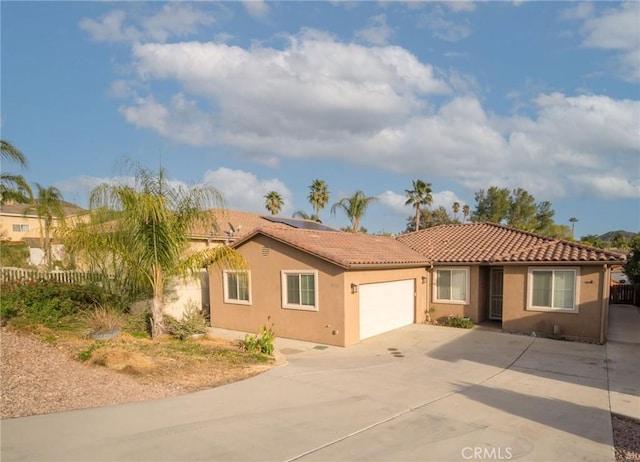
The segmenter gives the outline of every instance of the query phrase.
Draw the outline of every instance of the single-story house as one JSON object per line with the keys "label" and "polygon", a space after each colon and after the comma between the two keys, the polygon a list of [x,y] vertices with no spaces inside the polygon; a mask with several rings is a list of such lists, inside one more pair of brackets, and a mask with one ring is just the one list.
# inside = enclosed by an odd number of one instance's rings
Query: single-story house
{"label": "single-story house", "polygon": [[606,341],[611,267],[624,261],[624,255],[567,241],[550,238],[490,223],[473,223],[460,225],[445,225],[399,236],[398,240],[424,255],[432,262],[430,308],[437,319],[453,314],[468,317],[476,323],[489,319],[499,321],[503,330],[513,332],[534,333],[540,335]]}
{"label": "single-story house", "polygon": [[257,332],[261,325],[273,325],[278,336],[340,346],[352,345],[365,338],[422,320],[425,303],[428,259],[393,238],[313,229],[261,227],[231,245],[246,258],[248,269],[241,271],[210,268],[211,306],[211,321],[213,326],[249,332]]}
{"label": "single-story house", "polygon": [[309,229],[260,227],[230,245],[247,259],[248,268],[243,271],[210,269],[212,326],[257,333],[261,325],[273,323],[278,336],[346,347],[368,337],[406,325],[454,316],[468,317],[475,323],[493,319],[506,331],[600,341],[606,341],[611,266],[624,262],[624,255],[488,223],[441,225],[394,238]]}

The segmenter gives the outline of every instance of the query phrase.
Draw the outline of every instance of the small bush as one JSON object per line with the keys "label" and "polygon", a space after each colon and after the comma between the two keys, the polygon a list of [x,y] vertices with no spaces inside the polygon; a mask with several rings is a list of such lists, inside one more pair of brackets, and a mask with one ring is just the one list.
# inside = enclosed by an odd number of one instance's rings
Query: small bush
{"label": "small bush", "polygon": [[112,307],[99,305],[94,309],[87,312],[84,317],[87,325],[91,332],[92,333],[101,333],[113,331],[122,328],[124,320],[121,312]]}
{"label": "small bush", "polygon": [[458,316],[450,316],[444,320],[441,324],[444,326],[450,327],[463,328],[467,329],[471,328],[475,325],[469,318],[465,318]]}
{"label": "small bush", "polygon": [[194,335],[205,334],[208,330],[209,326],[205,317],[193,302],[189,302],[186,307],[182,318],[179,320],[166,315],[167,321],[168,332],[181,340]]}
{"label": "small bush", "polygon": [[262,325],[258,334],[246,334],[244,339],[241,343],[243,350],[255,353],[261,353],[269,355],[272,355],[274,350],[274,343],[276,336],[272,325],[269,327]]}

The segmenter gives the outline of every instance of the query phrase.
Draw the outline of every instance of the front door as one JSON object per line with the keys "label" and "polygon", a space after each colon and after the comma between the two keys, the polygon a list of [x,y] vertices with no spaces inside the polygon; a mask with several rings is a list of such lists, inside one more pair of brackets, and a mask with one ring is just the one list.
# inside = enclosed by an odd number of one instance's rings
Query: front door
{"label": "front door", "polygon": [[490,277],[490,298],[489,302],[490,306],[489,318],[493,320],[502,320],[503,292],[503,268],[491,268]]}

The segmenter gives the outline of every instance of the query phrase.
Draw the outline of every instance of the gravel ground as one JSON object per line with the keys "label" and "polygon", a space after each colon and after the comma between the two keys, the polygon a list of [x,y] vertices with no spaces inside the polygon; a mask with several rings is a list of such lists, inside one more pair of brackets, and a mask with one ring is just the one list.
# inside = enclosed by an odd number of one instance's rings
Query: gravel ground
{"label": "gravel ground", "polygon": [[[181,387],[152,384],[142,384],[124,375],[102,368],[83,364],[66,356],[64,352],[54,346],[43,343],[37,339],[21,335],[2,329],[0,340],[0,418],[5,419],[10,418],[119,404],[174,396],[186,392]],[[613,414],[612,423],[616,458],[616,462],[640,462],[640,422]]]}
{"label": "gravel ground", "polygon": [[9,418],[112,405],[172,396],[185,392],[177,387],[162,386],[155,384],[142,384],[127,376],[95,366],[88,366],[68,357],[63,351],[58,350],[55,346],[43,343],[37,339],[21,335],[2,329],[0,340],[0,418],[4,419]]}
{"label": "gravel ground", "polygon": [[640,462],[640,421],[616,415],[612,415],[613,434],[615,449],[616,462]]}

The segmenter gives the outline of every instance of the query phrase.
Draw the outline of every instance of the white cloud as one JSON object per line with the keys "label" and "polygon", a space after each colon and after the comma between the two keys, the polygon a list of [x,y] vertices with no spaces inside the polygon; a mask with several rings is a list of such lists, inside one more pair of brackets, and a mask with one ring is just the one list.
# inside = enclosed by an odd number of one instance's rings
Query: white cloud
{"label": "white cloud", "polygon": [[[181,90],[167,99],[152,94],[132,97],[120,109],[126,120],[140,128],[148,128],[177,141],[194,146],[226,146],[254,160],[275,166],[281,159],[330,159],[411,175],[418,171],[455,181],[472,191],[491,185],[524,188],[541,199],[581,194],[593,184],[592,193],[626,197],[634,192],[640,149],[640,102],[595,95],[569,96],[558,93],[542,93],[532,101],[520,101],[530,109],[531,116],[501,117],[485,112],[474,79],[452,71],[442,75],[398,46],[369,47],[340,41],[322,32],[310,30],[289,38],[289,45],[283,49],[259,47],[244,48],[212,43],[138,44],[133,47],[134,64],[140,84],[153,89],[156,80],[175,82]],[[606,188],[600,179],[605,171],[622,182],[619,188]],[[392,196],[381,196],[381,201],[391,208]],[[449,95],[452,87],[458,95]]]}
{"label": "white cloud", "polygon": [[263,0],[244,0],[242,3],[246,10],[251,16],[259,18],[265,18],[269,13],[269,8],[267,3]]}
{"label": "white cloud", "polygon": [[100,42],[111,42],[134,41],[138,39],[140,35],[139,31],[132,27],[123,28],[123,22],[126,16],[125,12],[121,10],[114,10],[105,15],[99,20],[84,18],[80,21],[79,26],[82,30],[88,32],[92,40]]}
{"label": "white cloud", "polygon": [[155,14],[140,20],[140,26],[126,25],[127,18],[131,24],[135,18],[129,18],[123,10],[114,10],[106,14],[99,20],[84,18],[79,22],[79,27],[90,35],[92,40],[102,42],[133,42],[151,40],[163,42],[172,36],[183,37],[196,32],[201,25],[208,25],[215,22],[215,18],[211,15],[195,8],[191,5],[179,3],[171,3],[163,6],[163,8]]}
{"label": "white cloud", "polygon": [[561,15],[562,19],[577,20],[584,20],[582,31],[584,37],[582,43],[584,47],[615,51],[615,72],[623,79],[634,82],[640,81],[640,28],[639,24],[640,18],[640,3],[635,1],[627,1],[614,8],[607,8],[599,13],[591,3],[579,3],[574,7],[564,10]]}
{"label": "white cloud", "polygon": [[386,15],[382,14],[369,18],[368,26],[355,32],[357,38],[373,45],[384,45],[388,43],[389,39],[393,33],[393,29],[386,24]]}
{"label": "white cloud", "polygon": [[561,18],[571,20],[581,20],[586,19],[593,16],[595,9],[593,3],[585,2],[577,2],[571,6],[561,11]]}
{"label": "white cloud", "polygon": [[425,23],[435,37],[448,42],[457,42],[466,38],[471,35],[471,29],[467,21],[456,21],[448,19],[439,14],[431,14],[424,17]]}
{"label": "white cloud", "polygon": [[450,0],[442,2],[447,8],[454,12],[467,12],[474,11],[476,6],[474,0]]}
{"label": "white cloud", "polygon": [[[395,217],[402,219],[406,218],[410,216],[415,216],[415,209],[410,205],[406,205],[407,195],[388,190],[377,196],[380,204],[387,208],[389,212]],[[454,192],[447,190],[432,193],[432,203],[430,206],[431,209],[435,209],[441,206],[445,208],[453,218],[452,206],[454,202],[459,202],[462,207],[465,203]]]}
{"label": "white cloud", "polygon": [[224,195],[226,208],[259,213],[268,213],[265,207],[265,195],[272,190],[280,193],[284,203],[281,215],[290,215],[295,210],[292,193],[283,182],[277,179],[260,179],[256,175],[240,170],[235,170],[227,168],[220,168],[216,170],[209,170],[204,173],[202,181],[204,185],[213,186]]}
{"label": "white cloud", "polygon": [[214,17],[200,10],[195,9],[191,5],[178,3],[170,3],[165,5],[158,13],[141,21],[145,34],[149,39],[164,42],[170,37],[183,37],[196,32],[199,26],[204,25],[209,25],[215,22]]}

